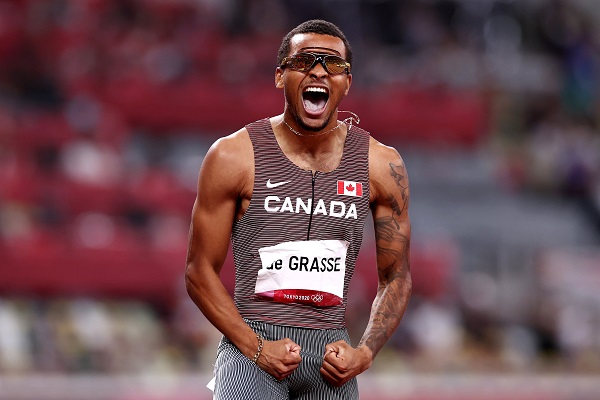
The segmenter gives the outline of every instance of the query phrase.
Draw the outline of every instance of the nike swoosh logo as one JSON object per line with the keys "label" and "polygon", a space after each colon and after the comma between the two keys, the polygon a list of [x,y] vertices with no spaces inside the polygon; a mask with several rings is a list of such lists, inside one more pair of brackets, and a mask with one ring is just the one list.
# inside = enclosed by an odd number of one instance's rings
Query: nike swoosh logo
{"label": "nike swoosh logo", "polygon": [[267,188],[275,188],[286,184],[290,182],[291,181],[286,181],[274,183],[271,183],[270,178],[266,183]]}

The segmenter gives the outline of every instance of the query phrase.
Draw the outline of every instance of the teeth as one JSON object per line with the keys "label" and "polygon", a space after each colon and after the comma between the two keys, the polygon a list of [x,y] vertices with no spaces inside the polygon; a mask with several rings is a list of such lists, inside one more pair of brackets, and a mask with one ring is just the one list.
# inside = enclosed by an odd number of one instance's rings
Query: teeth
{"label": "teeth", "polygon": [[323,88],[317,87],[309,87],[305,89],[305,92],[312,92],[327,93],[327,90]]}

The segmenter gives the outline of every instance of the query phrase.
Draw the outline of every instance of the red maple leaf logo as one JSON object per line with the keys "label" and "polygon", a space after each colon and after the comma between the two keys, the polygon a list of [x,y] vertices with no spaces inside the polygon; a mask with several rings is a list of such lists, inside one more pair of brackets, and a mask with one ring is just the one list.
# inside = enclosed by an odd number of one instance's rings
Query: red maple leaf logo
{"label": "red maple leaf logo", "polygon": [[354,190],[354,188],[352,184],[350,184],[346,186],[346,190],[349,192],[353,192]]}

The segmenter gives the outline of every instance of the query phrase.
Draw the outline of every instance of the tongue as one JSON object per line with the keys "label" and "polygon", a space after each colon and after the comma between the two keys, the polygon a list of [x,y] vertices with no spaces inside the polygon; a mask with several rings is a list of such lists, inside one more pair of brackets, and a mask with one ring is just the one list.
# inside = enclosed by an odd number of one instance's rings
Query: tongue
{"label": "tongue", "polygon": [[327,103],[325,100],[314,100],[304,99],[303,101],[304,107],[307,112],[316,113],[322,112],[324,109]]}

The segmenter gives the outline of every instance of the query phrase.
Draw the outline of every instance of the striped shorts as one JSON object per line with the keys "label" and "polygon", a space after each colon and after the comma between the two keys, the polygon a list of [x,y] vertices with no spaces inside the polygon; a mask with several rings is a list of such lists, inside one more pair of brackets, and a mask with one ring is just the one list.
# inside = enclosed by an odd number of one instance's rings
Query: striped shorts
{"label": "striped shorts", "polygon": [[222,400],[351,400],[359,399],[357,381],[355,377],[341,387],[335,387],[325,381],[320,372],[326,344],[341,340],[351,343],[346,329],[322,330],[282,326],[246,320],[252,329],[267,340],[278,340],[288,337],[301,347],[302,360],[297,369],[288,377],[280,381],[261,369],[238,350],[227,338],[223,337],[218,347],[215,368],[215,386],[213,399]]}

